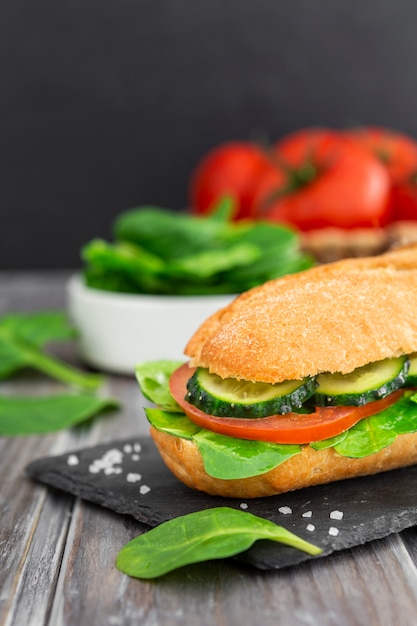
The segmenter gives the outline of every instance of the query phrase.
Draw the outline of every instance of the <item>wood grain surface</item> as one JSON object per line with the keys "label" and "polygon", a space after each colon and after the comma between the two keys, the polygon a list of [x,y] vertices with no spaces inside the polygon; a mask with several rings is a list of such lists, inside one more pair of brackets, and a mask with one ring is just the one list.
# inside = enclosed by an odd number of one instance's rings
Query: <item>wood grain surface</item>
{"label": "wood grain surface", "polygon": [[[32,482],[24,474],[24,467],[34,459],[124,437],[147,434],[148,428],[142,408],[143,402],[136,381],[128,377],[108,377],[105,391],[120,398],[123,406],[118,412],[95,419],[90,426],[37,437],[0,438],[0,626],[174,626],[195,625],[243,626],[247,625],[324,626],[372,625],[379,626],[411,626],[417,623],[417,539],[414,529],[315,561],[277,572],[262,572],[231,561],[217,561],[186,567],[159,580],[147,582],[130,578],[115,569],[115,555],[125,543],[142,532],[143,527],[132,519]],[[64,308],[67,273],[4,273],[0,274],[0,313]],[[1,384],[1,393],[36,395],[58,390],[57,384],[40,375],[27,372]],[[75,345],[56,346],[56,353],[81,368]]]}

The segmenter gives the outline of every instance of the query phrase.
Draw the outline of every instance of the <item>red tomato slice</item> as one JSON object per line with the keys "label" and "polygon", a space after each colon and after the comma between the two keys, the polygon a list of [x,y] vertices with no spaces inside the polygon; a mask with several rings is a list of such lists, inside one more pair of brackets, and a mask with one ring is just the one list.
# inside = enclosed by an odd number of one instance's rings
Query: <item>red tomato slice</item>
{"label": "red tomato slice", "polygon": [[243,439],[263,441],[276,443],[305,444],[326,439],[338,435],[353,426],[359,421],[364,418],[377,413],[394,404],[403,394],[402,390],[396,391],[385,398],[359,407],[317,407],[315,413],[309,414],[292,413],[252,419],[240,418],[225,418],[208,415],[184,400],[187,391],[186,386],[188,380],[195,370],[184,364],[173,373],[170,379],[170,391],[176,401],[182,408],[189,419],[201,427],[217,433]]}

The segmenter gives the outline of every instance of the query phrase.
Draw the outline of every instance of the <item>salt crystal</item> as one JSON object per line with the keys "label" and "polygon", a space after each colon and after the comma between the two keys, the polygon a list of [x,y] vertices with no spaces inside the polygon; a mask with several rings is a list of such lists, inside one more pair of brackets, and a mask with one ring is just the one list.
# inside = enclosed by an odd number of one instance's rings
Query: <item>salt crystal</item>
{"label": "salt crystal", "polygon": [[290,514],[292,514],[292,509],[288,506],[281,506],[283,507],[279,507],[278,511],[283,514],[285,515]]}
{"label": "salt crystal", "polygon": [[126,477],[127,482],[131,482],[132,483],[140,481],[142,477],[141,474],[135,473],[128,473]]}

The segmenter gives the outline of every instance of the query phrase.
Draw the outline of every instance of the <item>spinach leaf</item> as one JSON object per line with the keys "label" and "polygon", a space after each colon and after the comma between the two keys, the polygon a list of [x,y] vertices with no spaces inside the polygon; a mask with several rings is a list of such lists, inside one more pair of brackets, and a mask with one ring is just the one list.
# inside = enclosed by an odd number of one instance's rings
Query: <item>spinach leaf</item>
{"label": "spinach leaf", "polygon": [[145,362],[137,365],[135,371],[137,380],[144,396],[153,403],[166,410],[181,412],[182,410],[172,396],[169,390],[169,379],[172,373],[181,366],[184,362],[168,360],[160,360]]}
{"label": "spinach leaf", "polygon": [[174,413],[146,407],[145,412],[150,424],[157,429],[172,435],[192,440],[197,446],[201,454],[206,472],[213,477],[223,479],[240,479],[262,474],[278,466],[289,458],[301,452],[301,447],[297,445],[277,444],[266,442],[239,439],[218,434],[198,427],[183,413]]}
{"label": "spinach leaf", "polygon": [[229,269],[255,263],[262,255],[262,251],[258,247],[245,243],[231,245],[220,254],[216,251],[202,251],[173,261],[170,265],[170,271],[173,276],[178,278],[207,279],[220,272],[224,272]]}
{"label": "spinach leaf", "polygon": [[175,413],[175,419],[172,419],[173,415],[172,412],[165,411],[153,408],[145,408],[145,413],[150,424],[156,429],[166,433],[186,439],[193,439],[195,434],[197,434],[201,429],[196,425],[183,413]]}
{"label": "spinach leaf", "polygon": [[289,228],[278,224],[246,221],[232,222],[234,205],[232,199],[225,197],[215,206],[210,214],[203,216],[175,212],[157,207],[147,206],[129,210],[118,216],[113,225],[114,242],[110,243],[95,238],[81,249],[81,256],[85,263],[83,273],[86,284],[94,288],[120,292],[189,295],[204,295],[226,293],[239,293],[272,278],[299,271],[313,265],[313,259],[300,251],[299,236]]}
{"label": "spinach leaf", "polygon": [[227,479],[246,478],[259,475],[268,472],[293,456],[301,452],[301,447],[297,445],[277,444],[267,442],[238,439],[218,434],[207,430],[202,429],[192,437],[197,446],[203,459],[205,471],[214,478]]}
{"label": "spinach leaf", "polygon": [[406,392],[400,400],[383,411],[377,414],[362,420],[346,432],[344,439],[335,445],[335,449],[339,454],[355,458],[360,458],[377,452],[391,444],[399,434],[403,434],[417,431],[417,405],[412,400],[411,392]]}
{"label": "spinach leaf", "polygon": [[202,250],[219,249],[222,241],[228,234],[228,229],[233,227],[229,224],[222,221],[193,216],[185,213],[178,213],[153,206],[130,210],[123,213],[116,219],[113,230],[116,241],[126,241],[142,247],[165,260],[172,260],[196,253]]}
{"label": "spinach leaf", "polygon": [[206,219],[214,220],[220,222],[227,223],[231,221],[236,213],[237,207],[236,199],[232,196],[222,196],[206,217]]}
{"label": "spinach leaf", "polygon": [[311,447],[316,450],[322,450],[334,447],[345,439],[348,431],[345,432],[330,438],[316,442],[309,443]]}
{"label": "spinach leaf", "polygon": [[82,258],[87,262],[87,266],[85,275],[89,285],[112,291],[120,291],[134,293],[158,293],[167,289],[166,281],[163,276],[166,264],[163,260],[144,249],[131,243],[121,242],[112,245],[101,239],[94,239],[82,248],[81,253]]}
{"label": "spinach leaf", "polygon": [[100,412],[119,407],[119,402],[115,399],[105,399],[89,394],[62,394],[54,396],[38,397],[20,397],[0,396],[0,435],[6,435],[10,436],[48,433],[76,425],[89,419]]}
{"label": "spinach leaf", "polygon": [[313,555],[319,554],[322,550],[272,522],[249,513],[227,507],[217,507],[181,516],[168,521],[137,537],[124,546],[117,556],[116,565],[119,570],[133,577],[148,579],[159,577],[175,569],[197,562],[231,557],[249,548],[258,539],[270,540],[285,544]]}
{"label": "spinach leaf", "polygon": [[341,455],[353,458],[361,458],[377,452],[391,444],[396,439],[397,435],[394,430],[378,426],[378,421],[373,418],[376,416],[372,416],[359,422],[349,430],[341,441],[333,447]]}
{"label": "spinach leaf", "polygon": [[318,442],[310,444],[316,451],[332,447],[341,455],[353,458],[361,458],[377,452],[391,444],[399,434],[417,432],[417,407],[412,392],[406,391],[401,399],[394,404],[377,414],[364,419],[340,435]]}
{"label": "spinach leaf", "polygon": [[4,379],[22,369],[32,367],[62,382],[87,389],[95,389],[102,384],[102,376],[82,372],[47,354],[43,349],[46,343],[68,339],[75,337],[75,331],[71,326],[62,312],[40,312],[27,314],[17,313],[10,314],[0,319],[0,379]]}
{"label": "spinach leaf", "polygon": [[49,342],[72,339],[76,336],[76,330],[68,322],[67,318],[62,312],[50,311],[40,311],[33,313],[9,313],[2,317],[0,324],[0,328],[3,332],[7,332],[12,335],[19,335],[20,338],[31,343],[39,348],[42,347]]}

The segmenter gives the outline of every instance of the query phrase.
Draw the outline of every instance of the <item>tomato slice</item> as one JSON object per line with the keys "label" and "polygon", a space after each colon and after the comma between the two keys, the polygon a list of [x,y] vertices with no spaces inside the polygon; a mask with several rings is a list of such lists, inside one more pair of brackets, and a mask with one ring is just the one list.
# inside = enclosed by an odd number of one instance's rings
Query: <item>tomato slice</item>
{"label": "tomato slice", "polygon": [[283,415],[276,415],[255,419],[218,417],[206,414],[183,399],[187,394],[186,383],[195,370],[184,364],[173,373],[170,379],[170,391],[176,401],[181,407],[189,419],[201,427],[217,433],[243,439],[263,441],[278,443],[305,444],[326,439],[337,435],[352,427],[360,420],[382,411],[398,401],[404,392],[399,390],[380,400],[357,407],[353,406],[339,407],[316,407],[315,413],[309,414],[290,413]]}

